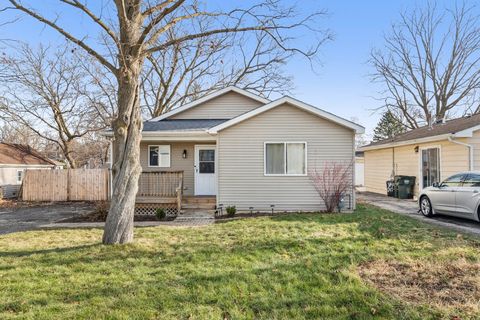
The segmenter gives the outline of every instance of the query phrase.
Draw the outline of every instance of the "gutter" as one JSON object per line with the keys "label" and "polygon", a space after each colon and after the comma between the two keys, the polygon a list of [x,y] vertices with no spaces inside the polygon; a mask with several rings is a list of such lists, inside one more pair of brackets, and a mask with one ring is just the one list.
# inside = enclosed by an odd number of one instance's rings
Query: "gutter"
{"label": "gutter", "polygon": [[474,170],[474,150],[472,145],[470,144],[469,144],[455,140],[454,141],[453,135],[451,135],[448,137],[448,141],[452,142],[452,143],[464,146],[468,148],[469,150],[469,170],[472,171]]}

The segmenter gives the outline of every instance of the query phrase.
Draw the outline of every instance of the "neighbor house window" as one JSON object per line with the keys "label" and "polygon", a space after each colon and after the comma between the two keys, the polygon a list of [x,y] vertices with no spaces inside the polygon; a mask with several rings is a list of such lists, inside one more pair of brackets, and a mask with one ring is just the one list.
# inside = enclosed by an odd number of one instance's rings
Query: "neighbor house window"
{"label": "neighbor house window", "polygon": [[264,157],[265,163],[265,175],[306,175],[306,143],[302,142],[281,142],[279,143],[273,142],[271,143],[265,143]]}
{"label": "neighbor house window", "polygon": [[17,183],[22,183],[23,177],[23,170],[17,170]]}
{"label": "neighbor house window", "polygon": [[152,167],[170,167],[170,145],[153,145],[149,146],[149,166]]}

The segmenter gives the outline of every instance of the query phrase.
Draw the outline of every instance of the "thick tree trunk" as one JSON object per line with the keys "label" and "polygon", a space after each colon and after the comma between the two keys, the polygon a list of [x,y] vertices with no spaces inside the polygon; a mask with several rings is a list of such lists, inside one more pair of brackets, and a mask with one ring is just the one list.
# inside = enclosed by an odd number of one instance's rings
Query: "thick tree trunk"
{"label": "thick tree trunk", "polygon": [[113,179],[113,192],[110,207],[105,226],[103,238],[103,244],[119,244],[128,243],[133,241],[133,223],[135,203],[135,199],[138,188],[138,181],[141,173],[140,158],[140,146],[142,122],[140,110],[139,95],[139,72],[141,69],[141,63],[136,63],[135,65],[128,68],[119,76],[118,105],[119,114],[113,125],[114,134],[113,149],[113,165],[112,169]]}

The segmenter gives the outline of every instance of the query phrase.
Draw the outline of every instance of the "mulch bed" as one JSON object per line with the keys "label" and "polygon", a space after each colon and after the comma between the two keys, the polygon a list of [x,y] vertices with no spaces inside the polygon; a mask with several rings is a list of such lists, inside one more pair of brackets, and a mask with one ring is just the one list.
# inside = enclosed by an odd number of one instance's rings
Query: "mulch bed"
{"label": "mulch bed", "polygon": [[[219,219],[220,220],[225,219],[240,218],[244,218],[265,217],[273,217],[287,215],[292,214],[292,212],[273,212],[275,213],[267,212],[253,212],[251,213],[237,213],[232,216],[233,215],[224,214],[219,216],[215,216],[215,219]],[[322,212],[298,212],[296,213],[307,214],[313,214],[324,213]]]}

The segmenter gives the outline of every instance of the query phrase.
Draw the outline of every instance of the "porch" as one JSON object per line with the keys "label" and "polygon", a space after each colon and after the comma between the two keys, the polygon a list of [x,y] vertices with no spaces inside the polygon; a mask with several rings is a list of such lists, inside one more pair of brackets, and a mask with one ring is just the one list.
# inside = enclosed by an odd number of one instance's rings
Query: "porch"
{"label": "porch", "polygon": [[168,216],[175,216],[189,211],[202,210],[204,211],[215,210],[216,206],[216,196],[197,196],[184,194],[184,171],[156,171],[154,172],[142,172],[139,181],[139,185],[136,199],[135,214],[142,215],[146,215],[155,214],[157,209],[162,208]]}

